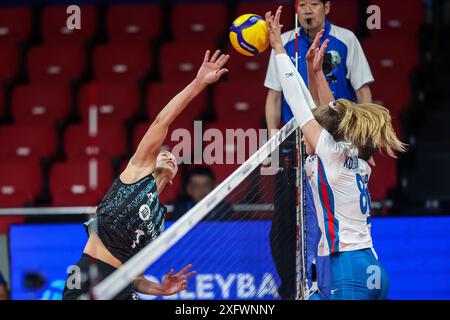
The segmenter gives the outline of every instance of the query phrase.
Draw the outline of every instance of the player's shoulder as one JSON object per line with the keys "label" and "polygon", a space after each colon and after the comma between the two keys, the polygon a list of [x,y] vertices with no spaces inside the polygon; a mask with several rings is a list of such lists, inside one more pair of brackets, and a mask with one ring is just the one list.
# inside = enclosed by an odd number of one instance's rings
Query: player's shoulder
{"label": "player's shoulder", "polygon": [[282,33],[281,37],[283,45],[285,45],[289,43],[290,42],[295,40],[296,30],[294,29],[290,29],[292,30],[287,31],[283,33]]}
{"label": "player's shoulder", "polygon": [[330,35],[336,38],[344,43],[348,46],[348,45],[352,44],[358,40],[356,36],[351,30],[331,24],[330,31]]}

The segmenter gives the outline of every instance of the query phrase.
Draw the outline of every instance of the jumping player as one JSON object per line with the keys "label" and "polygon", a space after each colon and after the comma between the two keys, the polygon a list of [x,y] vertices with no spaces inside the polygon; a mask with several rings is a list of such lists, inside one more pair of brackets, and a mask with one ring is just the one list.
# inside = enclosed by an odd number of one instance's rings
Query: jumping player
{"label": "jumping player", "polygon": [[[79,286],[72,282],[69,274],[64,290],[63,299],[76,299],[85,298],[94,284],[102,280],[119,268],[128,260],[157,237],[163,231],[166,208],[159,201],[158,197],[177,174],[178,169],[175,157],[168,151],[159,152],[166,137],[170,125],[195,97],[209,85],[218,81],[229,70],[222,68],[230,57],[217,50],[210,59],[210,52],[206,51],[203,62],[195,79],[169,102],[152,123],[138,146],[136,151],[129,161],[127,167],[113,183],[108,192],[98,206],[96,216],[87,223],[89,238],[82,255],[76,266],[84,276]],[[160,284],[152,282],[141,276],[115,297],[115,299],[132,299],[137,297],[133,291],[151,295],[170,295],[187,288],[187,279],[196,272],[188,272],[192,265],[188,265],[175,275],[172,268]],[[92,272],[92,266],[96,266],[95,272]]]}
{"label": "jumping player", "polygon": [[276,66],[284,95],[302,131],[308,155],[305,168],[314,198],[319,226],[322,233],[318,250],[320,256],[330,256],[332,284],[332,299],[359,299],[363,300],[386,299],[389,288],[389,279],[374,250],[371,235],[370,212],[370,196],[368,187],[371,171],[368,161],[376,151],[383,151],[395,158],[395,152],[405,152],[405,145],[398,140],[392,127],[390,114],[386,108],[371,103],[357,104],[344,99],[332,101],[332,95],[321,68],[324,50],[316,49],[314,68],[317,91],[313,95],[322,104],[324,100],[332,102],[316,107],[313,99],[282,45],[280,18],[282,8],[280,5],[274,17],[270,12],[266,13],[266,21],[268,25],[271,45],[275,51]]}

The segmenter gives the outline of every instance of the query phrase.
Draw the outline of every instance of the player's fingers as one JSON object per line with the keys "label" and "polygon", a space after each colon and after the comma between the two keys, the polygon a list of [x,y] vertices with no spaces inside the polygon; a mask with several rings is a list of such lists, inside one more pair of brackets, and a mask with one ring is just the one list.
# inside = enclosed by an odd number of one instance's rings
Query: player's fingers
{"label": "player's fingers", "polygon": [[204,57],[204,61],[202,62],[208,62],[209,61],[210,51],[208,50],[207,49]]}
{"label": "player's fingers", "polygon": [[220,70],[217,72],[217,74],[219,78],[221,77],[228,72],[229,72],[229,70],[225,68]]}
{"label": "player's fingers", "polygon": [[267,24],[269,24],[271,12],[269,11],[270,12],[266,12],[265,16],[265,20]]}
{"label": "player's fingers", "polygon": [[271,13],[269,12],[271,11],[267,12],[265,16],[265,20],[267,25],[267,27],[270,33],[271,29],[270,16]]}
{"label": "player's fingers", "polygon": [[321,41],[323,35],[321,34],[317,34],[317,35],[313,43],[314,47],[318,47],[320,45],[320,41]]}
{"label": "player's fingers", "polygon": [[186,279],[188,279],[196,274],[196,271],[192,271],[192,272],[187,273],[185,276]]}
{"label": "player's fingers", "polygon": [[323,44],[320,49],[320,51],[322,55],[325,54],[327,47],[329,43],[329,39],[327,39]]}
{"label": "player's fingers", "polygon": [[166,278],[170,278],[173,274],[174,273],[174,269],[170,269],[170,271],[166,274]]}
{"label": "player's fingers", "polygon": [[282,10],[282,6],[279,6],[276,12],[275,17],[275,21],[278,25],[280,21],[280,18]]}
{"label": "player's fingers", "polygon": [[219,56],[221,51],[220,50],[216,50],[214,54],[210,60],[210,62],[214,63],[217,59]]}
{"label": "player's fingers", "polygon": [[216,63],[218,64],[221,69],[225,64],[226,64],[230,57],[229,55],[222,55],[218,60]]}
{"label": "player's fingers", "polygon": [[176,274],[176,276],[180,276],[187,272],[192,266],[192,264],[190,264],[186,266]]}

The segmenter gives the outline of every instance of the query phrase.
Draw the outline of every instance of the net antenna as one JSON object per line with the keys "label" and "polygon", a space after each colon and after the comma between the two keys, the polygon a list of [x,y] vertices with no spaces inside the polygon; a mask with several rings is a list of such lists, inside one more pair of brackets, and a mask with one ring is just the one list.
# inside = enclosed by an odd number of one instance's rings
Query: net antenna
{"label": "net antenna", "polygon": [[141,250],[121,267],[92,289],[92,298],[100,300],[108,300],[114,297],[132,282],[135,278],[143,273],[149,266],[153,264],[189,232],[213,209],[222,201],[235,189],[275,151],[279,148],[279,145],[298,129],[298,124],[294,117],[280,130],[235,171],[204,198],[180,218],[176,222],[153,241]]}
{"label": "net antenna", "polygon": [[[297,192],[296,196],[297,200],[296,216],[297,224],[297,233],[296,237],[297,241],[296,246],[296,284],[297,292],[296,296],[297,300],[307,300],[309,295],[308,282],[306,274],[307,266],[306,229],[306,190],[305,186],[306,178],[303,168],[306,158],[304,146],[302,142],[302,134],[301,130],[297,130],[296,137],[296,147],[297,151],[296,160],[296,178]],[[298,7],[298,0],[295,0],[294,16],[295,22],[295,66],[298,71],[299,45],[299,30]]]}

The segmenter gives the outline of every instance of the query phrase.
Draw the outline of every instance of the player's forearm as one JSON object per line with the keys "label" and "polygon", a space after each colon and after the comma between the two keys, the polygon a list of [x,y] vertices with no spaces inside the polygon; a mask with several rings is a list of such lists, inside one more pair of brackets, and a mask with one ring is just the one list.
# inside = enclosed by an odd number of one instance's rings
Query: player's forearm
{"label": "player's forearm", "polygon": [[291,109],[292,112],[304,135],[313,148],[315,148],[322,129],[322,128],[314,118],[312,111],[311,111],[315,106],[314,102],[302,78],[298,74],[290,58],[285,54],[280,54],[276,56],[276,61],[284,96]]}
{"label": "player's forearm", "polygon": [[161,296],[166,295],[166,293],[162,287],[163,286],[159,283],[153,282],[146,279],[146,278],[142,276],[137,278],[134,282],[134,289],[140,293],[150,295]]}
{"label": "player's forearm", "polygon": [[318,90],[317,86],[316,81],[315,73],[314,73],[312,65],[309,63],[307,63],[308,83],[308,88],[314,101],[316,105],[320,105]]}
{"label": "player's forearm", "polygon": [[369,85],[366,84],[356,91],[356,94],[358,103],[372,103],[372,94]]}
{"label": "player's forearm", "polygon": [[6,286],[2,285],[0,285],[0,300],[8,300],[9,298],[8,290],[7,290]]}
{"label": "player's forearm", "polygon": [[324,74],[321,70],[320,72],[315,73],[316,84],[318,92],[319,101],[320,105],[327,105],[331,102],[335,100],[331,90]]}
{"label": "player's forearm", "polygon": [[202,83],[196,79],[195,79],[179,93],[173,98],[169,102],[160,113],[159,113],[154,122],[160,125],[169,126],[179,115],[188,105],[192,100],[196,97],[205,89],[207,85]]}
{"label": "player's forearm", "polygon": [[273,132],[278,129],[281,119],[281,93],[274,90],[269,90],[266,101],[265,111],[268,133],[271,138]]}
{"label": "player's forearm", "polygon": [[311,109],[315,106],[312,98],[302,78],[298,76],[295,67],[289,57],[285,54],[277,54],[275,58],[276,58],[277,67],[279,71],[280,82],[282,86],[284,96],[291,109],[291,110],[301,128],[309,121],[314,119]]}

